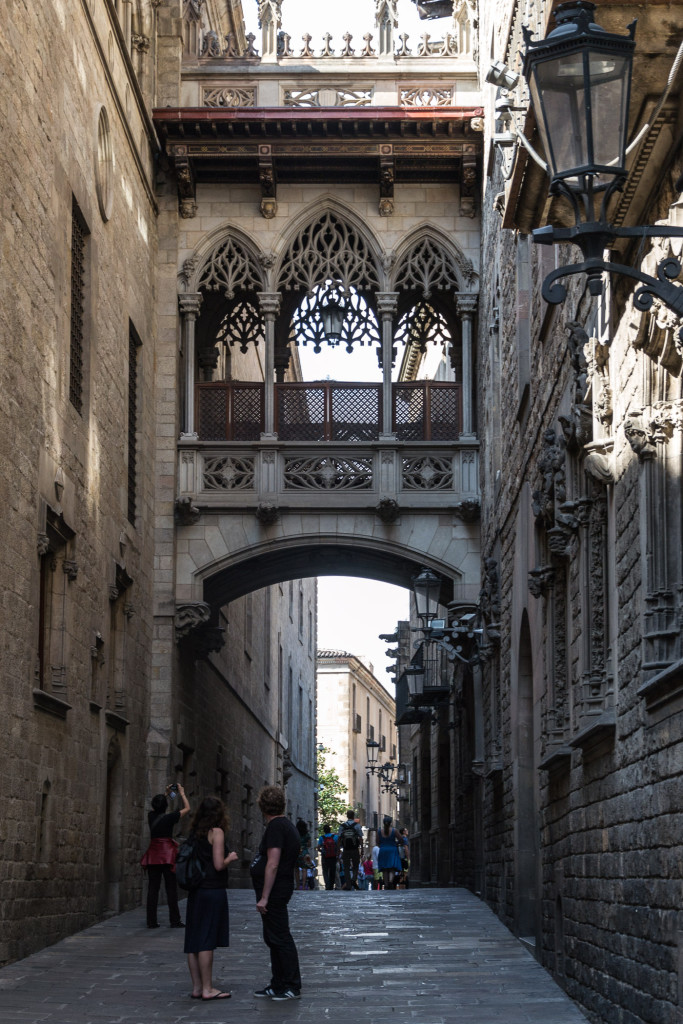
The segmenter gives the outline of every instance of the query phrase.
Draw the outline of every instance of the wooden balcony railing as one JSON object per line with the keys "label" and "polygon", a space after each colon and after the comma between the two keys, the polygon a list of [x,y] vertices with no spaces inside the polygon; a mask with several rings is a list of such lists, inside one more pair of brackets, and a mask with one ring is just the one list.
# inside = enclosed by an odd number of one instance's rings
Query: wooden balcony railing
{"label": "wooden balcony railing", "polygon": [[[290,382],[275,385],[275,427],[279,440],[302,442],[375,442],[382,432],[382,384],[326,382],[307,383]],[[423,381],[392,385],[392,431],[400,441],[457,441],[462,429],[462,389],[460,384]],[[199,438],[203,441],[257,441],[264,430],[265,391],[263,382],[203,382],[196,385],[196,421]]]}

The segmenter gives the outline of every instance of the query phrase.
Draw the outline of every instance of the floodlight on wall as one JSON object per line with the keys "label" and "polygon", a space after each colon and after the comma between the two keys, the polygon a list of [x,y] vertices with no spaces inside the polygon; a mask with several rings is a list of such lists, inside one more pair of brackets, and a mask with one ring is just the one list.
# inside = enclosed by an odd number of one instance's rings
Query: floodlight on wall
{"label": "floodlight on wall", "polygon": [[519,74],[509,69],[505,63],[499,61],[492,63],[485,77],[486,82],[507,90],[514,89],[517,85],[520,78]]}

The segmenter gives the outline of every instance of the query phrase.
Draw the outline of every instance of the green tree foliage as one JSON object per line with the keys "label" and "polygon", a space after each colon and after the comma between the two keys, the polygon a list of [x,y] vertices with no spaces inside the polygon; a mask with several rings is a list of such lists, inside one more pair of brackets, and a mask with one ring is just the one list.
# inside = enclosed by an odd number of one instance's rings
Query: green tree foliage
{"label": "green tree foliage", "polygon": [[324,823],[329,823],[335,826],[341,819],[345,818],[348,805],[343,798],[349,789],[341,782],[334,767],[328,767],[326,763],[326,755],[333,754],[329,748],[320,746],[317,751],[316,762],[317,766],[318,796],[318,834],[322,836]]}

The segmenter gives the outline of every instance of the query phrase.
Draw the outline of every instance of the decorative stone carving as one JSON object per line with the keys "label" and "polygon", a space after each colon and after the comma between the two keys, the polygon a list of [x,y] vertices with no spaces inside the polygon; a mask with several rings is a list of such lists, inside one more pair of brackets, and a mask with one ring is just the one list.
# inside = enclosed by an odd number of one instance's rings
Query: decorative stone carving
{"label": "decorative stone carving", "polygon": [[395,499],[387,497],[381,497],[375,508],[376,514],[381,521],[386,524],[393,524],[399,519],[401,512],[399,504]]}
{"label": "decorative stone carving", "polygon": [[536,520],[539,525],[552,526],[555,518],[555,506],[564,503],[566,496],[565,467],[565,453],[563,447],[558,443],[555,431],[551,428],[545,431],[543,439],[544,446],[538,461],[538,469],[541,476],[541,486],[533,491],[532,506]]}
{"label": "decorative stone carving", "polygon": [[204,602],[195,602],[191,603],[180,604],[176,606],[175,622],[176,640],[186,637],[199,627],[207,623],[211,615],[211,609],[209,605]]}
{"label": "decorative stone carving", "polygon": [[113,585],[108,588],[108,595],[110,603],[115,603],[118,599],[120,595],[119,587]]}
{"label": "decorative stone carving", "polygon": [[224,58],[233,59],[240,59],[241,54],[236,35],[234,33],[230,32],[225,38],[226,45],[223,54]]}
{"label": "decorative stone carving", "polygon": [[363,107],[371,105],[373,92],[372,89],[360,90],[352,90],[339,88],[336,90],[335,105],[341,107]]}
{"label": "decorative stone carving", "polygon": [[178,521],[179,525],[184,526],[194,525],[200,521],[201,517],[200,510],[192,504],[191,498],[186,496],[177,499],[175,503],[175,514]]}
{"label": "decorative stone carving", "polygon": [[257,507],[255,513],[256,518],[264,525],[272,525],[280,520],[281,514],[280,508],[273,502],[260,502]]}
{"label": "decorative stone carving", "polygon": [[256,36],[252,33],[248,33],[246,36],[246,40],[247,46],[243,57],[250,58],[258,58],[259,54],[254,45]]}
{"label": "decorative stone carving", "polygon": [[256,106],[256,88],[236,87],[222,88],[206,87],[203,90],[203,106],[219,108],[232,108],[243,107],[252,108]]}
{"label": "decorative stone carving", "polygon": [[381,56],[393,55],[393,32],[398,26],[397,0],[375,0],[375,24],[379,31],[379,52]]}
{"label": "decorative stone carving", "polygon": [[316,89],[311,89],[307,90],[285,90],[284,95],[284,107],[300,107],[311,108],[320,106],[320,91]]}
{"label": "decorative stone carving", "polygon": [[495,644],[500,641],[500,633],[498,629],[501,618],[501,606],[499,569],[497,560],[488,556],[484,561],[484,578],[480,592],[478,604],[481,615],[486,625],[486,634],[489,641]]}
{"label": "decorative stone carving", "polygon": [[427,300],[435,290],[460,291],[461,284],[454,268],[454,262],[458,265],[464,277],[469,281],[473,272],[472,262],[462,255],[455,257],[431,237],[426,236],[417,240],[409,250],[402,257],[395,277],[394,286],[395,290],[420,290]]}
{"label": "decorative stone carving", "polygon": [[200,22],[205,0],[184,0],[183,5],[183,17],[189,21]]}
{"label": "decorative stone carving", "polygon": [[416,458],[403,458],[402,485],[405,491],[429,491],[450,490],[453,486],[453,464],[450,458],[442,458],[437,455],[423,455]]}
{"label": "decorative stone carving", "polygon": [[637,455],[640,461],[645,461],[656,457],[656,447],[653,437],[648,430],[643,419],[643,410],[631,412],[624,425],[625,435],[632,449]]}
{"label": "decorative stone carving", "polygon": [[398,57],[405,56],[410,56],[412,52],[408,47],[409,34],[405,33],[401,33],[399,37],[401,44],[395,55]]}
{"label": "decorative stone carving", "polygon": [[45,533],[38,533],[37,538],[37,552],[40,558],[44,556],[49,552],[49,536]]}
{"label": "decorative stone carving", "polygon": [[448,106],[452,105],[453,99],[453,92],[452,88],[426,87],[400,89],[400,105],[407,107],[431,107]]}
{"label": "decorative stone carving", "polygon": [[215,30],[210,30],[205,33],[202,42],[200,56],[214,59],[222,57],[223,52],[220,40],[218,34]]}
{"label": "decorative stone carving", "polygon": [[529,590],[533,597],[538,599],[554,587],[556,573],[556,569],[551,566],[542,566],[529,571],[528,577],[529,579]]}
{"label": "decorative stone carving", "polygon": [[264,60],[275,60],[278,52],[278,31],[281,27],[281,12],[282,0],[258,0],[258,24],[262,31],[262,51]]}
{"label": "decorative stone carving", "polygon": [[310,58],[314,58],[315,54],[310,45],[312,38],[310,34],[307,33],[302,36],[302,40],[304,44],[304,46],[300,54],[300,57]]}
{"label": "decorative stone carving", "polygon": [[291,36],[283,31],[278,31],[278,57],[293,57],[294,55],[291,49]]}
{"label": "decorative stone carving", "polygon": [[148,54],[150,47],[150,41],[149,37],[143,34],[137,34],[133,33],[131,37],[131,44],[140,54]]}
{"label": "decorative stone carving", "polygon": [[585,447],[584,470],[596,481],[603,484],[611,484],[615,482],[613,462],[613,439],[604,439],[592,442]]}
{"label": "decorative stone carving", "polygon": [[189,637],[192,653],[196,660],[204,660],[208,658],[209,654],[220,652],[225,645],[225,628],[214,626],[201,626]]}
{"label": "decorative stone carving", "polygon": [[326,32],[323,38],[324,45],[320,55],[322,59],[323,58],[330,57],[335,57],[335,51],[331,47],[332,35]]}
{"label": "decorative stone carving", "polygon": [[223,456],[207,457],[204,460],[202,481],[204,490],[213,491],[236,491],[253,490],[255,475],[255,461],[254,457]]}
{"label": "decorative stone carving", "polygon": [[376,52],[371,45],[373,38],[372,34],[366,33],[363,37],[365,44],[365,46],[362,51],[361,56],[368,57],[376,55]]}
{"label": "decorative stone carving", "polygon": [[75,581],[78,575],[78,565],[76,561],[71,559],[64,559],[62,567],[64,573],[70,581]]}
{"label": "decorative stone carving", "polygon": [[342,37],[344,41],[345,46],[340,55],[342,57],[354,57],[355,51],[351,46],[351,42],[353,37],[350,33],[346,32]]}
{"label": "decorative stone carving", "polygon": [[479,520],[481,515],[481,506],[479,500],[475,499],[465,499],[454,506],[453,513],[464,522],[472,523]]}
{"label": "decorative stone carving", "polygon": [[345,458],[330,456],[286,458],[284,472],[285,490],[348,490],[371,489],[373,479],[371,458]]}
{"label": "decorative stone carving", "polygon": [[200,275],[197,288],[210,291],[222,290],[228,299],[233,299],[237,291],[263,291],[264,281],[257,260],[236,238],[229,237],[218,244],[206,261]]}
{"label": "decorative stone carving", "polygon": [[338,282],[342,290],[380,290],[380,281],[372,255],[364,238],[347,223],[330,211],[326,211],[317,221],[302,228],[290,245],[282,266],[277,284],[278,290],[300,289],[309,294],[330,280]]}

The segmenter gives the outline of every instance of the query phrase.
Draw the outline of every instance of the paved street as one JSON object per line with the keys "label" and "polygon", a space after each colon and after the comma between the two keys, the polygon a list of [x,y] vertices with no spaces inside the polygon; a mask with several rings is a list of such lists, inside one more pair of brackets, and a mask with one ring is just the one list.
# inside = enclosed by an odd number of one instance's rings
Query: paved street
{"label": "paved street", "polygon": [[[0,971],[0,1024],[170,1024],[236,1021],[338,1022],[345,1019],[344,1000],[351,1001],[348,1020],[362,1024],[454,1024],[582,1024],[586,1019],[543,969],[480,900],[467,891],[448,889],[369,893],[321,892],[295,893],[291,904],[293,932],[299,944],[304,988],[301,1002],[277,1003],[252,997],[252,991],[269,983],[269,962],[251,892],[240,890],[230,892],[232,947],[217,951],[214,982],[234,992],[231,1001],[203,1003],[189,999],[190,986],[182,945],[182,932],[164,927],[148,932],[142,908],[113,918]],[[160,922],[166,919],[165,908],[160,908]]]}

